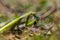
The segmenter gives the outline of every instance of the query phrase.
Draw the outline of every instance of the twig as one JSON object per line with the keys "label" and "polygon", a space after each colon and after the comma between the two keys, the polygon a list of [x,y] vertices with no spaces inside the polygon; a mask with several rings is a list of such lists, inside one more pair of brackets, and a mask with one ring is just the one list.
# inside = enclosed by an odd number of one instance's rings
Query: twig
{"label": "twig", "polygon": [[41,16],[41,20],[44,19],[50,15],[54,13],[55,13],[56,9],[56,2],[54,2],[54,4],[50,10],[46,13]]}

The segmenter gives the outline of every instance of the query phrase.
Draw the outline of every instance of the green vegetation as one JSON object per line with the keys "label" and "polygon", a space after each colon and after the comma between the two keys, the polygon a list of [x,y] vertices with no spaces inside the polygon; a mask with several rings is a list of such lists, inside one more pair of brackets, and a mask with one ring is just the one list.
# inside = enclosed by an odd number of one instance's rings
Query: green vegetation
{"label": "green vegetation", "polygon": [[[60,36],[60,30],[59,32],[60,28],[60,20],[59,22],[60,19],[58,15],[57,16],[57,12],[56,14],[52,14],[57,10],[55,9],[59,10],[58,9],[54,7],[58,5],[54,5],[55,3],[54,1],[52,4],[52,2],[45,0],[36,0],[38,1],[34,0],[28,0],[30,1],[27,0],[27,4],[25,0],[22,0],[23,3],[22,4],[20,0],[3,0],[5,1],[0,1],[2,4],[3,2],[2,7],[3,5],[5,9],[4,10],[3,9],[0,10],[3,10],[1,13],[0,14],[0,26],[1,24],[4,26],[0,27],[0,40],[59,40]],[[5,23],[4,25],[2,24]]]}

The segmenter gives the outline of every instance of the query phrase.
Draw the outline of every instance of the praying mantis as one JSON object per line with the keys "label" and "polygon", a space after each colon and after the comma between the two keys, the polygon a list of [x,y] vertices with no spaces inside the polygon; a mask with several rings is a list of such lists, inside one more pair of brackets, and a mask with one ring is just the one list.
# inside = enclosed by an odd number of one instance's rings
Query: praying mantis
{"label": "praying mantis", "polygon": [[27,17],[25,25],[28,26],[34,24],[34,22],[37,20],[35,19],[28,23],[28,21],[29,17],[28,19],[29,15],[31,15],[35,16],[36,12],[29,12],[27,13],[26,13],[23,15],[14,20],[10,22],[6,25],[1,28],[0,29],[0,33],[2,33],[7,30],[11,29],[13,27],[18,24],[19,21],[20,23],[21,19],[22,19],[27,16]]}
{"label": "praying mantis", "polygon": [[[30,22],[28,22],[29,16],[32,15],[35,17],[36,17],[35,14],[36,16],[36,12],[29,12],[27,13],[26,13],[23,15],[10,22],[6,25],[1,28],[0,29],[0,33],[4,33],[3,32],[10,29],[16,25],[20,22],[21,22],[21,18],[22,19],[25,17],[27,17],[25,24],[25,26],[29,26],[35,24],[33,23],[37,21],[36,18]],[[51,8],[52,9],[40,17],[37,18],[43,19],[51,14],[56,11],[56,5],[55,5]]]}

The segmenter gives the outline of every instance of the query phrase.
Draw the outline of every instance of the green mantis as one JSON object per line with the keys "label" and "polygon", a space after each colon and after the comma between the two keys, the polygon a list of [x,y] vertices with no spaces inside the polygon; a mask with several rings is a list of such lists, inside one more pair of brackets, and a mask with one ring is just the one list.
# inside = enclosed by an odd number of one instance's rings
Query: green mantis
{"label": "green mantis", "polygon": [[[30,15],[35,15],[35,12],[30,12],[26,13],[18,18],[9,23],[1,28],[0,29],[0,33],[1,33],[12,28],[14,26],[23,18],[27,16],[28,17]],[[34,20],[29,23],[27,23],[27,22],[26,20],[26,25],[30,25],[34,23],[36,20],[35,18]]]}

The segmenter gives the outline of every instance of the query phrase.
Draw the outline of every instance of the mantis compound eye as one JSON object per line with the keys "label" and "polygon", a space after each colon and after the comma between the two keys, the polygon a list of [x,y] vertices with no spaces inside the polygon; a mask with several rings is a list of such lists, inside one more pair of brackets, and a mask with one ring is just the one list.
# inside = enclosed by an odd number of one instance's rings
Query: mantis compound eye
{"label": "mantis compound eye", "polygon": [[38,21],[39,17],[37,16],[34,16]]}

